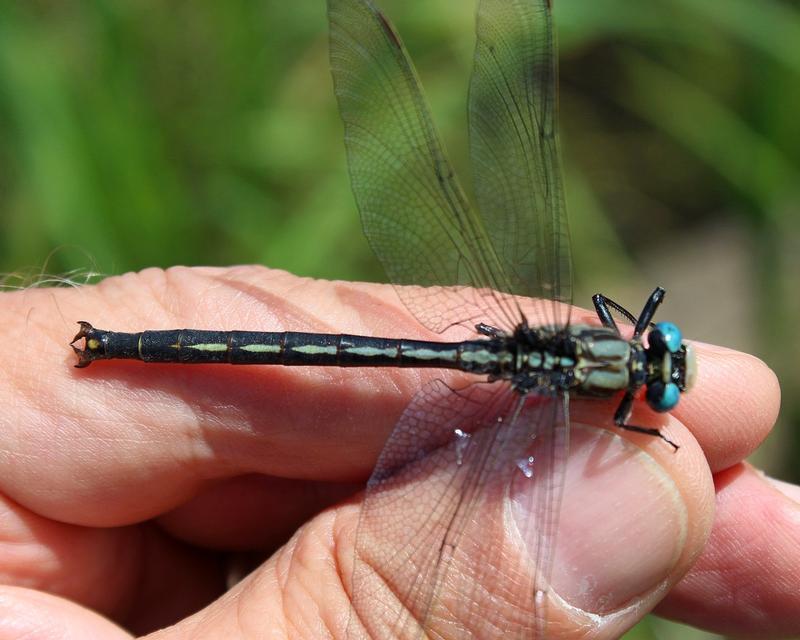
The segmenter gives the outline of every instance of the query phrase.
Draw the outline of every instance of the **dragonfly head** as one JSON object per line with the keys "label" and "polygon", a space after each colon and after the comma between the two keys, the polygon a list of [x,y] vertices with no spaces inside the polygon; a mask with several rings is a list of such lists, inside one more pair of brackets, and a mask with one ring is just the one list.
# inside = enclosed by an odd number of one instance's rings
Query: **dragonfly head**
{"label": "dragonfly head", "polygon": [[668,412],[676,406],[682,393],[692,388],[696,377],[696,360],[693,347],[682,339],[681,331],[675,324],[668,322],[658,322],[648,334],[648,345],[646,349],[648,369],[646,399],[649,406],[657,412]]}

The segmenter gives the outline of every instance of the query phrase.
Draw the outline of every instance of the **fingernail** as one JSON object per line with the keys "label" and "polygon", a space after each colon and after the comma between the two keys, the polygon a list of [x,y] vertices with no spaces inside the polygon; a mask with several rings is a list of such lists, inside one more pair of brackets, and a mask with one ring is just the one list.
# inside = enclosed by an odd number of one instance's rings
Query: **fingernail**
{"label": "fingernail", "polygon": [[780,480],[769,477],[767,479],[772,486],[792,500],[800,504],[800,487]]}
{"label": "fingernail", "polygon": [[[598,614],[612,612],[631,603],[633,599],[654,589],[668,576],[680,557],[687,535],[688,512],[676,484],[654,458],[614,433],[590,426],[572,423],[570,434],[570,443],[549,588],[567,603],[584,611]],[[529,513],[530,500],[513,499],[512,510],[519,530],[524,533],[532,557],[536,557],[543,525],[531,525],[529,519],[543,516]],[[514,481],[513,491],[531,490],[524,482]]]}

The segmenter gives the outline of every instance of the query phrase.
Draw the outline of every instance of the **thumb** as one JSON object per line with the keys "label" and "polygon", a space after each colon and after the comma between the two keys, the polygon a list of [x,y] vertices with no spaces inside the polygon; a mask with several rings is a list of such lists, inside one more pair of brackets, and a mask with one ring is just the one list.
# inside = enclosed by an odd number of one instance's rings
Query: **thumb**
{"label": "thumb", "polygon": [[[353,606],[347,638],[421,637],[470,638],[506,637],[555,639],[576,637],[615,638],[649,612],[688,569],[704,547],[713,517],[713,482],[700,448],[675,420],[667,428],[683,445],[678,455],[660,440],[645,436],[624,437],[597,427],[577,410],[573,416],[568,456],[565,422],[559,401],[532,401],[509,411],[502,396],[477,402],[477,385],[459,411],[443,409],[448,401],[439,394],[417,397],[390,439],[376,467],[358,525],[352,586]],[[417,449],[422,441],[424,455],[414,461],[406,448]],[[469,435],[445,445],[453,432]],[[464,408],[470,406],[489,408],[470,415]]]}
{"label": "thumb", "polygon": [[709,536],[713,517],[714,488],[710,471],[700,448],[688,432],[675,419],[669,419],[667,431],[679,438],[682,447],[675,453],[660,440],[645,436],[619,435],[578,421],[572,421],[570,454],[566,470],[562,505],[548,594],[551,598],[547,615],[558,631],[546,637],[566,638],[579,629],[593,629],[592,638],[617,638],[636,623],[659,602],[689,569],[701,552]]}

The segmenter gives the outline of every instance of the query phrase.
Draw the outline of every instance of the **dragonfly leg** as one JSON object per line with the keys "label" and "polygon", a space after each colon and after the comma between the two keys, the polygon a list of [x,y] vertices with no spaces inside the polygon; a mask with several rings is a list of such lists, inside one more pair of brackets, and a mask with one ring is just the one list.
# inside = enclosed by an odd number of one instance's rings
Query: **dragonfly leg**
{"label": "dragonfly leg", "polygon": [[614,329],[618,332],[618,328],[611,314],[610,309],[616,310],[633,324],[636,324],[637,320],[632,314],[623,307],[611,299],[602,294],[598,293],[593,296],[592,299],[596,312],[603,326]]}
{"label": "dragonfly leg", "polygon": [[652,326],[651,321],[657,309],[663,301],[665,294],[665,290],[661,287],[656,287],[652,294],[648,299],[638,319],[635,324],[634,337],[638,337],[642,335],[647,328]]}
{"label": "dragonfly leg", "polygon": [[618,328],[611,314],[611,308],[622,315],[635,326],[634,337],[640,336],[645,329],[654,327],[651,321],[659,305],[663,302],[665,291],[662,287],[657,287],[650,296],[638,318],[616,302],[602,294],[595,294],[592,298],[596,312],[603,326],[617,330]]}
{"label": "dragonfly leg", "polygon": [[630,415],[634,398],[634,391],[627,391],[615,413],[614,420],[615,425],[625,430],[660,438],[670,445],[676,452],[679,446],[661,433],[660,429],[649,427],[644,427],[628,424],[627,421]]}
{"label": "dragonfly leg", "polygon": [[475,327],[476,332],[482,335],[492,338],[507,337],[507,333],[498,328],[488,325],[484,323],[477,323]]}

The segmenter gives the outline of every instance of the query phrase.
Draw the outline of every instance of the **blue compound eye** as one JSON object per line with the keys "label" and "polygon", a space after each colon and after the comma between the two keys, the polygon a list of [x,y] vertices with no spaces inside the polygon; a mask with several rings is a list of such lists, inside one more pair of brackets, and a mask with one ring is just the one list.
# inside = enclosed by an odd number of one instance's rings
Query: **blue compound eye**
{"label": "blue compound eye", "polygon": [[665,383],[658,381],[648,384],[646,392],[646,400],[648,404],[654,411],[661,412],[666,412],[672,410],[679,402],[680,392],[676,384],[671,382]]}
{"label": "blue compound eye", "polygon": [[674,324],[670,322],[658,322],[651,334],[658,332],[656,340],[663,343],[667,350],[673,353],[677,352],[680,348],[682,340],[682,335],[680,329]]}

